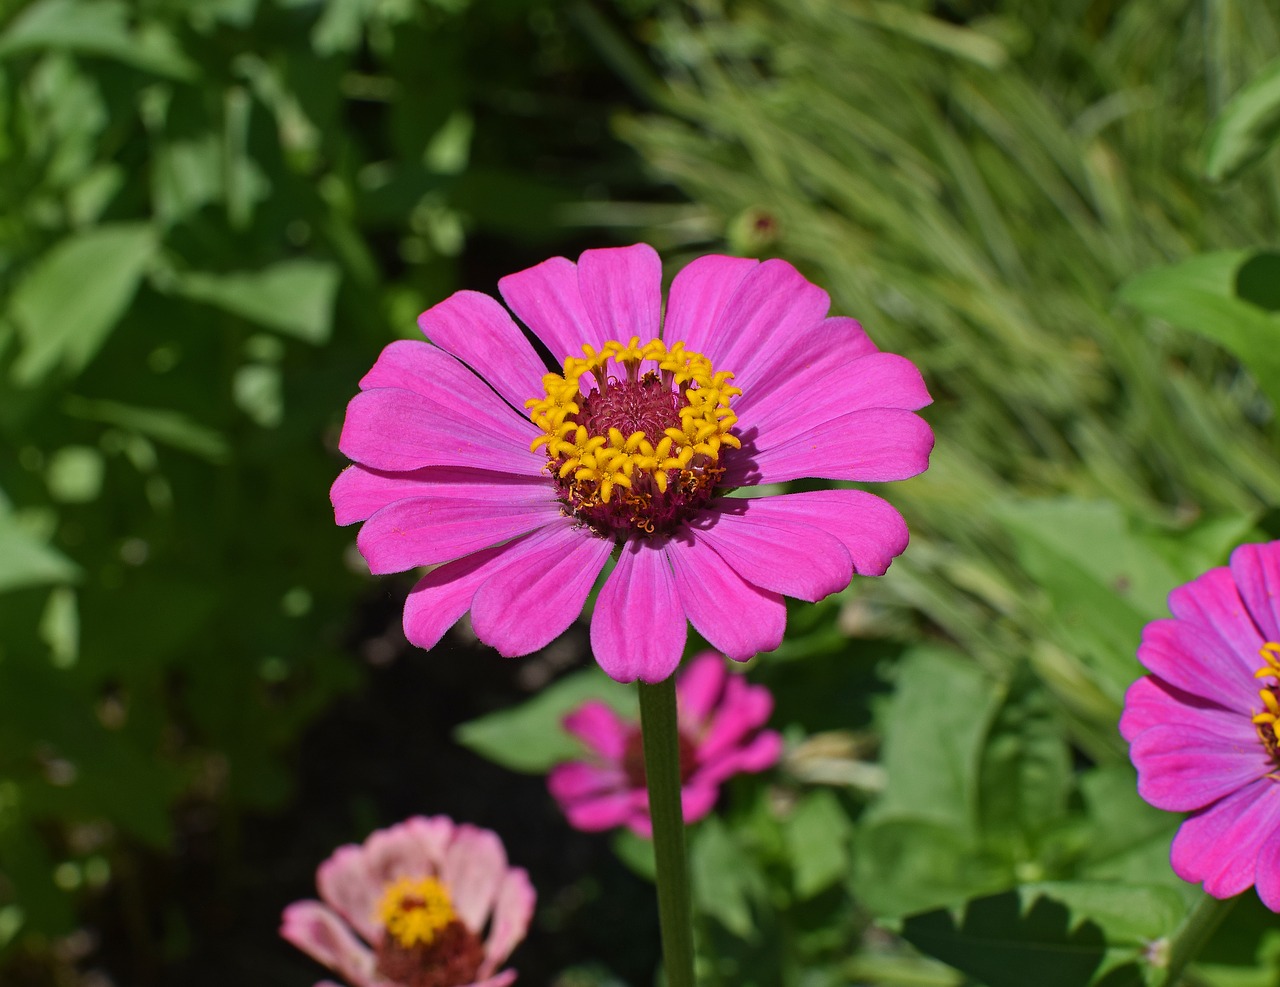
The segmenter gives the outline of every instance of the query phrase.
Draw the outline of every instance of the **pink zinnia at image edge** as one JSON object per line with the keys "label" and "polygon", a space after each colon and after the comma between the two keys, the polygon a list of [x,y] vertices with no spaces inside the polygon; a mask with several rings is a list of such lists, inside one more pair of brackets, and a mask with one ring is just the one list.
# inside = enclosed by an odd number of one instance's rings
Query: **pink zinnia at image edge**
{"label": "pink zinnia at image edge", "polygon": [[[878,351],[854,319],[827,316],[829,297],[786,263],[707,255],[676,274],[663,320],[660,259],[650,246],[586,250],[576,264],[556,257],[499,281],[510,308],[565,366],[563,379],[549,372],[508,312],[490,296],[462,290],[421,315],[420,326],[431,342],[397,341],[386,347],[349,405],[339,448],[354,461],[336,480],[331,493],[339,525],[363,521],[357,544],[374,574],[438,565],[415,585],[406,602],[403,624],[410,642],[429,649],[468,609],[478,638],[508,656],[528,654],[550,643],[573,623],[615,547],[621,553],[598,598],[591,626],[591,647],[604,670],[618,681],[660,681],[673,673],[684,651],[687,618],[710,644],[737,661],[778,647],[785,629],[784,595],[814,601],[846,587],[854,574],[881,575],[907,544],[907,526],[893,506],[867,491],[842,489],[749,498],[720,497],[725,490],[806,478],[884,482],[912,477],[927,468],[933,433],[915,412],[931,401],[918,371],[906,358]],[[637,445],[633,421],[652,417],[653,402],[634,412],[619,407],[655,397],[675,402]],[[593,421],[574,438],[575,413]],[[595,459],[614,456],[609,470]]]}
{"label": "pink zinnia at image edge", "polygon": [[[762,772],[777,762],[783,745],[779,733],[761,729],[773,710],[773,697],[764,686],[749,684],[743,675],[729,673],[722,655],[706,650],[693,658],[678,674],[675,685],[678,702],[682,807],[686,825],[705,817],[713,807],[722,784],[735,774]],[[548,786],[573,827],[586,831],[600,831],[624,825],[643,837],[651,834],[639,723],[622,717],[606,704],[592,699],[564,718],[565,729],[583,742],[589,757],[557,765],[548,775]]]}
{"label": "pink zinnia at image edge", "polygon": [[1255,886],[1265,906],[1280,912],[1280,751],[1276,733],[1280,712],[1280,542],[1239,546],[1227,566],[1212,569],[1169,594],[1171,619],[1156,620],[1145,627],[1138,657],[1150,673],[1129,688],[1120,727],[1138,774],[1138,790],[1143,799],[1160,809],[1188,813],[1171,845],[1171,865],[1179,877],[1224,900]]}
{"label": "pink zinnia at image edge", "polygon": [[[435,973],[434,983],[448,982],[449,987],[506,987],[517,979],[514,970],[497,971],[526,934],[537,897],[524,869],[509,867],[503,843],[494,832],[441,817],[418,817],[372,833],[363,843],[340,846],[317,870],[317,887],[322,901],[306,900],[290,904],[283,913],[281,936],[356,987],[413,987],[417,979]],[[430,967],[433,962],[473,971],[473,976],[442,981]],[[337,987],[328,980],[315,987]],[[397,968],[414,972],[397,977]]]}

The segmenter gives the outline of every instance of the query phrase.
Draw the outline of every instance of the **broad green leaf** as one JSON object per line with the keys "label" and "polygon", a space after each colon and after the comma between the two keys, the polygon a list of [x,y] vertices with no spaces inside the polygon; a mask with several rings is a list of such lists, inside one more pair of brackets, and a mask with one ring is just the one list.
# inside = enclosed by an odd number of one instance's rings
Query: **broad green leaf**
{"label": "broad green leaf", "polygon": [[135,15],[129,4],[118,0],[38,0],[15,18],[0,38],[0,57],[47,49],[58,49],[111,58],[156,74],[188,81],[199,75],[196,66],[181,50],[173,38],[154,21],[147,21],[137,28],[130,27]]}
{"label": "broad green leaf", "polygon": [[9,303],[9,316],[17,324],[24,346],[13,368],[14,379],[23,385],[35,383],[60,365],[72,374],[80,372],[96,354],[126,310],[154,254],[156,244],[153,230],[146,224],[103,225],[65,237],[28,270],[15,287]]}
{"label": "broad green leaf", "polygon": [[1210,181],[1224,181],[1235,177],[1268,152],[1280,139],[1280,58],[1276,58],[1231,98],[1216,119],[1205,138],[1204,151],[1204,173]]}
{"label": "broad green leaf", "polygon": [[1247,256],[1235,271],[1235,293],[1240,299],[1272,313],[1280,311],[1280,252],[1262,250]]}
{"label": "broad green leaf", "polygon": [[1160,974],[1146,963],[1143,952],[1151,941],[1171,933],[1186,912],[1182,898],[1171,889],[1113,884],[1056,883],[1035,885],[968,902],[959,918],[945,909],[914,916],[903,922],[902,936],[914,946],[968,974],[989,987],[1084,987],[1104,983],[1109,987],[1137,986]]}
{"label": "broad green leaf", "polygon": [[926,819],[900,815],[859,826],[853,841],[853,886],[860,902],[878,918],[891,919],[931,909],[955,905],[974,896],[1008,888],[1016,879],[1006,864],[984,856],[975,838],[957,831],[954,827]]}
{"label": "broad green leaf", "polygon": [[12,515],[0,514],[0,592],[26,587],[69,582],[79,577],[79,568],[61,553],[25,530]]}
{"label": "broad green leaf", "polygon": [[691,832],[689,855],[691,884],[695,907],[700,912],[716,919],[728,930],[741,938],[750,938],[754,931],[751,902],[765,892],[764,877],[734,839],[732,832],[713,814]]}
{"label": "broad green leaf", "polygon": [[932,822],[952,828],[962,840],[974,835],[979,762],[988,725],[1000,699],[998,687],[982,670],[956,653],[939,648],[921,647],[908,652],[900,662],[895,691],[886,714],[882,762],[887,772],[887,788],[867,814],[868,823],[899,817]]}
{"label": "broad green leaf", "polygon": [[845,877],[849,869],[849,840],[852,828],[849,818],[835,795],[827,790],[818,790],[804,797],[785,820],[784,831],[788,856],[792,866],[795,893],[802,900],[812,897]]}
{"label": "broad green leaf", "polygon": [[[1205,261],[1199,257],[1186,262],[1145,272],[1124,282],[1117,297],[1148,315],[1192,331],[1221,345],[1245,366],[1274,405],[1280,408],[1280,317],[1236,296],[1234,270],[1230,288],[1225,292],[1204,286]],[[1214,255],[1213,263],[1220,266],[1229,255]]]}
{"label": "broad green leaf", "polygon": [[562,719],[588,699],[604,701],[624,715],[639,720],[634,689],[612,680],[598,668],[590,667],[566,676],[521,705],[497,712],[460,725],[453,734],[458,742],[484,757],[511,770],[540,775],[558,763],[583,757],[585,753],[582,743],[562,729]]}
{"label": "broad green leaf", "polygon": [[333,307],[340,278],[340,269],[331,262],[307,259],[281,261],[262,270],[223,274],[192,272],[178,275],[172,287],[175,293],[191,299],[208,303],[277,331],[317,345],[327,342],[332,328]]}
{"label": "broad green leaf", "polygon": [[1010,854],[1013,861],[1035,861],[1041,836],[1065,816],[1072,783],[1071,760],[1063,729],[1048,692],[1027,674],[1018,677],[996,716],[982,754],[979,809],[980,830],[988,848]]}

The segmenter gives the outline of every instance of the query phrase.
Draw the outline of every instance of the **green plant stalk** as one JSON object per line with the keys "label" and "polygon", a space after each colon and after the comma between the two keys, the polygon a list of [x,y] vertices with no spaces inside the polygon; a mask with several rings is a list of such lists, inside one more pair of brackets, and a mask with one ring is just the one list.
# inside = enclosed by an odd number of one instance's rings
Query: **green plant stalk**
{"label": "green plant stalk", "polygon": [[672,676],[654,686],[640,681],[639,690],[643,751],[653,833],[660,928],[667,987],[694,987],[694,959],[690,889],[684,839],[676,700],[674,680]]}
{"label": "green plant stalk", "polygon": [[1223,900],[1205,894],[1192,909],[1173,936],[1170,946],[1167,971],[1160,987],[1174,987],[1178,984],[1187,965],[1192,962],[1234,905],[1239,896]]}

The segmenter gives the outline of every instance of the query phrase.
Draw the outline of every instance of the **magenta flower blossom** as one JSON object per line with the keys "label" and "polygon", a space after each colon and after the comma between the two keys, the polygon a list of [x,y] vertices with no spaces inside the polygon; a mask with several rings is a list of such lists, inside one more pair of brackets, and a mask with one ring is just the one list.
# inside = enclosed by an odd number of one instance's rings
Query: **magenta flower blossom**
{"label": "magenta flower blossom", "polygon": [[674,671],[684,650],[688,621],[718,650],[740,661],[779,646],[785,626],[784,595],[814,601],[848,586],[853,574],[880,575],[907,544],[907,527],[896,509],[870,492],[842,489],[748,498],[726,498],[729,490],[806,478],[859,481],[903,480],[927,468],[933,433],[915,412],[931,401],[919,372],[906,358],[879,351],[852,318],[828,318],[829,297],[784,261],[708,256],[692,261],[673,281],[664,316],[660,258],[649,245],[585,251],[576,264],[558,256],[498,282],[503,298],[558,364],[553,374],[503,306],[484,294],[460,290],[418,319],[429,341],[397,341],[386,347],[349,405],[339,447],[354,463],[335,482],[331,495],[338,524],[364,521],[356,543],[374,574],[437,565],[410,592],[403,617],[407,638],[428,649],[469,609],[476,636],[508,657],[545,647],[573,623],[611,555],[618,558],[599,594],[591,624],[591,647],[604,670],[618,681],[660,682]]}
{"label": "magenta flower blossom", "polygon": [[[503,845],[493,832],[439,817],[415,817],[370,835],[363,844],[342,846],[317,869],[317,885],[322,901],[296,901],[285,909],[280,935],[341,976],[352,987],[505,987],[517,979],[514,970],[497,971],[528,930],[536,895],[523,869],[509,867]],[[327,980],[316,987],[337,987]]]}
{"label": "magenta flower blossom", "polygon": [[1280,912],[1280,701],[1280,542],[1237,547],[1227,567],[1214,568],[1172,592],[1168,601],[1174,618],[1155,621],[1146,626],[1137,656],[1151,674],[1138,680],[1128,691],[1120,727],[1138,772],[1138,792],[1148,803],[1170,811],[1189,812],[1172,843],[1171,864],[1178,876],[1220,899],[1235,896],[1254,884],[1264,904]]}
{"label": "magenta flower blossom", "polygon": [[[772,713],[773,699],[768,690],[726,670],[723,656],[707,650],[694,658],[676,681],[682,806],[685,824],[697,821],[711,812],[722,783],[735,774],[763,771],[778,762],[782,740],[776,732],[760,729]],[[644,837],[652,835],[640,724],[623,718],[603,702],[589,701],[564,718],[565,729],[580,739],[591,754],[588,759],[557,765],[548,776],[548,787],[573,826],[583,831],[599,831],[625,825]]]}

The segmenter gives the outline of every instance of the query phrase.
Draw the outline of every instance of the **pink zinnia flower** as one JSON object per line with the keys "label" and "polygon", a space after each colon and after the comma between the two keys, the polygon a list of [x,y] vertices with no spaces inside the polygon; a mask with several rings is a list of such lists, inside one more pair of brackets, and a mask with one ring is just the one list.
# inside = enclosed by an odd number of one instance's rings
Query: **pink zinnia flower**
{"label": "pink zinnia flower", "polygon": [[1227,567],[1214,568],[1171,593],[1169,603],[1173,618],[1155,621],[1146,626],[1138,656],[1150,673],[1128,690],[1120,730],[1130,744],[1141,797],[1161,809],[1190,813],[1173,840],[1171,859],[1173,870],[1186,881],[1204,884],[1205,891],[1216,898],[1233,897],[1254,884],[1265,905],[1280,912],[1280,700],[1280,542],[1237,547]]}
{"label": "pink zinnia flower", "polygon": [[[415,817],[370,835],[363,844],[342,846],[317,869],[317,885],[322,901],[299,901],[284,909],[282,936],[345,979],[353,987],[504,987],[517,979],[514,970],[496,971],[527,932],[536,897],[524,869],[509,868],[503,844],[493,832],[439,817]],[[316,987],[335,987],[327,980]]]}
{"label": "pink zinnia flower", "polygon": [[709,643],[732,658],[744,660],[781,643],[785,621],[784,595],[813,601],[846,587],[854,574],[880,575],[907,544],[907,527],[894,507],[868,492],[840,489],[746,499],[723,496],[731,489],[805,478],[889,482],[924,471],[934,438],[916,411],[931,401],[918,370],[901,356],[879,352],[854,319],[828,317],[829,297],[786,263],[717,256],[698,258],[674,277],[664,317],[659,256],[644,244],[583,252],[577,265],[559,256],[498,282],[505,301],[558,363],[553,374],[506,310],[489,296],[462,290],[424,313],[418,322],[430,342],[398,341],[386,347],[348,407],[339,448],[356,463],[341,474],[331,490],[338,524],[365,521],[356,542],[374,574],[441,564],[418,582],[405,602],[404,625],[409,641],[428,649],[468,610],[477,636],[506,656],[526,655],[549,644],[573,623],[611,555],[619,556],[598,597],[591,625],[591,646],[604,671],[619,681],[662,681],[674,671],[684,650],[687,618]]}
{"label": "pink zinnia flower", "polygon": [[[689,824],[710,813],[722,783],[735,774],[763,771],[779,760],[782,739],[775,731],[759,730],[772,713],[773,697],[764,686],[749,685],[743,676],[728,673],[722,655],[706,650],[693,659],[676,681],[683,816]],[[603,702],[589,701],[564,718],[565,729],[580,739],[592,756],[587,760],[560,764],[550,772],[547,784],[573,826],[584,831],[598,831],[625,825],[640,835],[650,836],[651,828],[640,722],[624,719]]]}

